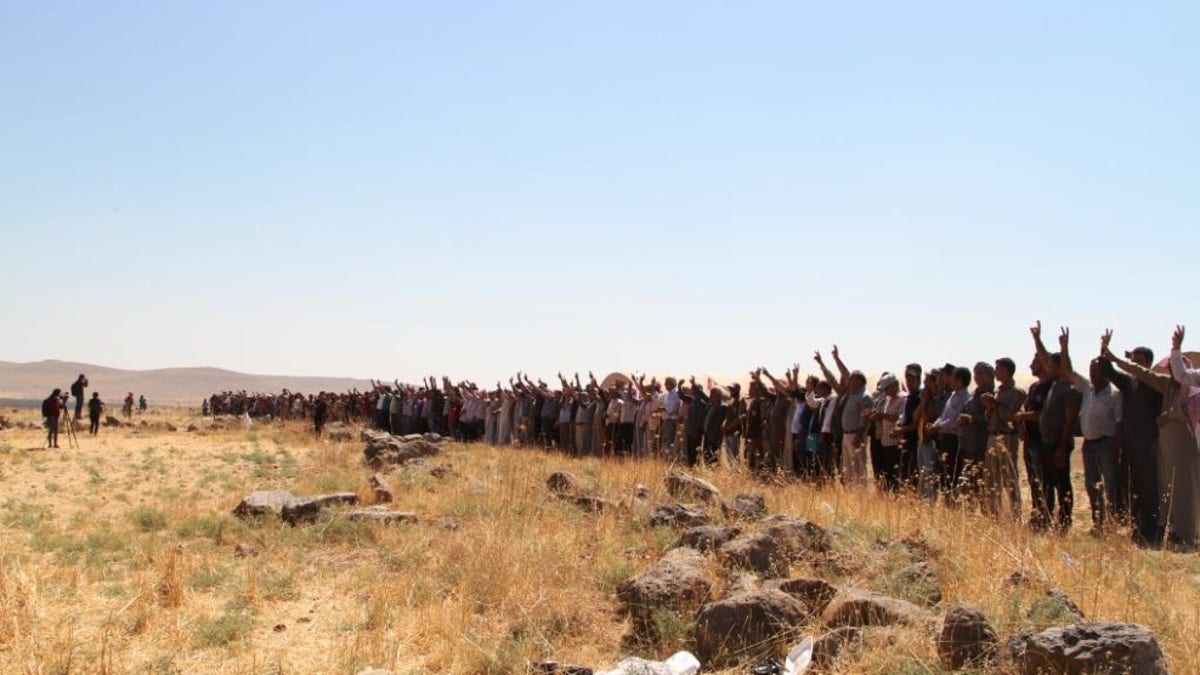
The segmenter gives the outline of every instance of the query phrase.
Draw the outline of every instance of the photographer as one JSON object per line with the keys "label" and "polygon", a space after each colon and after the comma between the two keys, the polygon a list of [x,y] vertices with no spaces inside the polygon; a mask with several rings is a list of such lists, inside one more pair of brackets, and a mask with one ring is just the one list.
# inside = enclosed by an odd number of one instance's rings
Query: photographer
{"label": "photographer", "polygon": [[58,440],[59,424],[62,412],[66,405],[69,395],[63,393],[61,389],[55,388],[50,395],[42,404],[42,413],[45,419],[48,434],[47,439],[48,448],[59,449]]}
{"label": "photographer", "polygon": [[79,374],[77,380],[71,385],[70,390],[71,396],[75,397],[75,404],[74,419],[79,420],[81,419],[84,402],[85,389],[90,384],[84,374]]}

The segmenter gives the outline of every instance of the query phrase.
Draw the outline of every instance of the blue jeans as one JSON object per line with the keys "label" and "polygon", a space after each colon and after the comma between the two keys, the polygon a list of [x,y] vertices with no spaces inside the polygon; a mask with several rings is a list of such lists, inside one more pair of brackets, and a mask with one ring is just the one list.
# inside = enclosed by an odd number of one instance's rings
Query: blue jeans
{"label": "blue jeans", "polygon": [[1109,506],[1115,501],[1115,492],[1117,484],[1117,466],[1113,459],[1114,442],[1111,436],[1095,440],[1085,440],[1083,447],[1085,486],[1090,501],[1093,524],[1098,527],[1104,524]]}

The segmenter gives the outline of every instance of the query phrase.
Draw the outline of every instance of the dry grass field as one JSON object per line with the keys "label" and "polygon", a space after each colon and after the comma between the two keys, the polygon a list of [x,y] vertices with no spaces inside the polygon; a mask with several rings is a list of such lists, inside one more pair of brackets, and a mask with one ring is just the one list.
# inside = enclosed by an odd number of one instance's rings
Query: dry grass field
{"label": "dry grass field", "polygon": [[[647,526],[650,506],[672,502],[662,482],[668,466],[658,461],[576,460],[539,450],[450,445],[430,463],[449,463],[454,471],[440,477],[421,470],[396,470],[397,508],[420,514],[420,523],[384,525],[350,522],[333,509],[317,523],[292,527],[272,518],[246,522],[229,512],[251,490],[281,488],[299,495],[356,490],[365,504],[373,502],[360,442],[315,442],[301,425],[264,424],[248,429],[214,430],[188,410],[160,410],[145,417],[151,421],[171,420],[180,431],[104,428],[96,439],[81,433],[79,449],[44,450],[38,430],[0,431],[0,673],[353,673],[370,665],[402,673],[523,673],[529,660],[549,659],[608,668],[624,655],[663,656],[689,647],[690,617],[662,615],[657,642],[628,642],[629,621],[617,612],[616,584],[644,570],[675,544],[680,531]],[[1038,535],[969,514],[853,490],[759,483],[726,468],[701,473],[725,493],[762,492],[770,512],[796,514],[834,530],[838,565],[796,563],[790,572],[907,596],[919,591],[897,580],[896,571],[913,562],[906,548],[887,545],[902,538],[923,539],[942,584],[940,609],[960,600],[983,607],[1000,637],[1049,625],[1060,618],[1037,604],[1047,588],[1063,588],[1089,618],[1143,623],[1156,632],[1174,673],[1200,673],[1200,556],[1135,549],[1121,535],[1098,540],[1087,535],[1086,496],[1078,494],[1077,530],[1065,537]],[[943,672],[934,647],[939,622],[887,631],[825,672],[914,674]],[[548,474],[565,468],[623,507],[592,514],[550,496],[545,485]],[[716,563],[709,562],[717,596],[728,581]],[[1022,588],[1005,582],[1017,570],[1026,570],[1031,582]],[[36,411],[6,412],[10,420],[33,421]],[[797,627],[795,639],[824,632],[814,625]],[[632,498],[639,483],[650,490],[644,503]],[[258,555],[236,555],[239,543],[252,547]],[[202,432],[183,430],[196,421]]]}

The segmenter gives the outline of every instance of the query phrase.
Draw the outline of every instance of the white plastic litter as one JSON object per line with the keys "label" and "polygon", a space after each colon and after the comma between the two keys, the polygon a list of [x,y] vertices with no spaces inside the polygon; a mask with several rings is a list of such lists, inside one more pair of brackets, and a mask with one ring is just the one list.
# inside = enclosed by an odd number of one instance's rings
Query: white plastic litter
{"label": "white plastic litter", "polygon": [[701,664],[694,655],[686,651],[680,651],[664,661],[651,661],[637,657],[628,657],[617,663],[616,668],[606,671],[598,672],[594,675],[695,675],[699,672]]}
{"label": "white plastic litter", "polygon": [[835,514],[835,510],[828,502],[822,501],[819,506],[823,513],[831,516]]}
{"label": "white plastic litter", "polygon": [[800,675],[806,671],[811,663],[814,641],[812,636],[807,637],[791,650],[787,656],[784,664],[783,675]]}

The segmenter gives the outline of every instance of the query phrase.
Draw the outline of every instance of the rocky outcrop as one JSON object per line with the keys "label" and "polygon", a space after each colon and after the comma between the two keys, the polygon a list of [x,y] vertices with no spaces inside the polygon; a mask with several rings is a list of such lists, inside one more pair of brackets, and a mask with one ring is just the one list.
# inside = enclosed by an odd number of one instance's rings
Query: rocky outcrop
{"label": "rocky outcrop", "polygon": [[1122,623],[1080,623],[1072,625],[1051,628],[1036,634],[1018,636],[1010,641],[1010,648],[1021,675],[1039,675],[1045,673],[1063,673],[1069,675],[1168,675],[1169,671],[1160,646],[1153,632],[1141,625]]}
{"label": "rocky outcrop", "polygon": [[678,471],[670,471],[666,476],[664,481],[669,494],[677,499],[694,500],[710,504],[716,503],[720,497],[720,490],[709,482],[686,472]]}
{"label": "rocky outcrop", "polygon": [[697,614],[694,632],[696,656],[710,669],[727,665],[732,659],[770,655],[795,635],[795,629],[809,619],[809,613],[801,602],[779,590],[766,589],[758,591],[735,594],[722,600],[705,605]]}
{"label": "rocky outcrop", "polygon": [[693,548],[702,552],[714,552],[726,543],[741,534],[741,529],[737,527],[700,526],[688,530],[681,537],[678,545]]}
{"label": "rocky outcrop", "polygon": [[948,610],[944,618],[943,625],[937,645],[940,660],[945,667],[955,670],[981,665],[995,656],[999,645],[998,637],[979,608],[960,603]]}
{"label": "rocky outcrop", "polygon": [[822,619],[826,625],[832,628],[844,626],[888,626],[898,624],[917,624],[926,620],[928,615],[923,609],[907,601],[874,592],[852,587],[841,589],[822,614]]}
{"label": "rocky outcrop", "polygon": [[707,525],[709,521],[709,515],[705,509],[691,504],[673,504],[669,505],[662,505],[655,508],[650,519],[650,526],[655,527],[695,527]]}
{"label": "rocky outcrop", "polygon": [[704,557],[696,550],[682,547],[670,550],[654,565],[644,573],[620,583],[616,590],[618,600],[622,603],[622,608],[631,618],[635,637],[653,639],[655,635],[653,616],[656,611],[666,609],[684,613],[692,612],[709,598],[712,588],[711,582],[704,568]]}
{"label": "rocky outcrop", "polygon": [[269,515],[281,516],[284,506],[295,498],[290,492],[283,490],[272,490],[268,491],[255,491],[244,497],[231,513],[240,518],[245,518]]}

